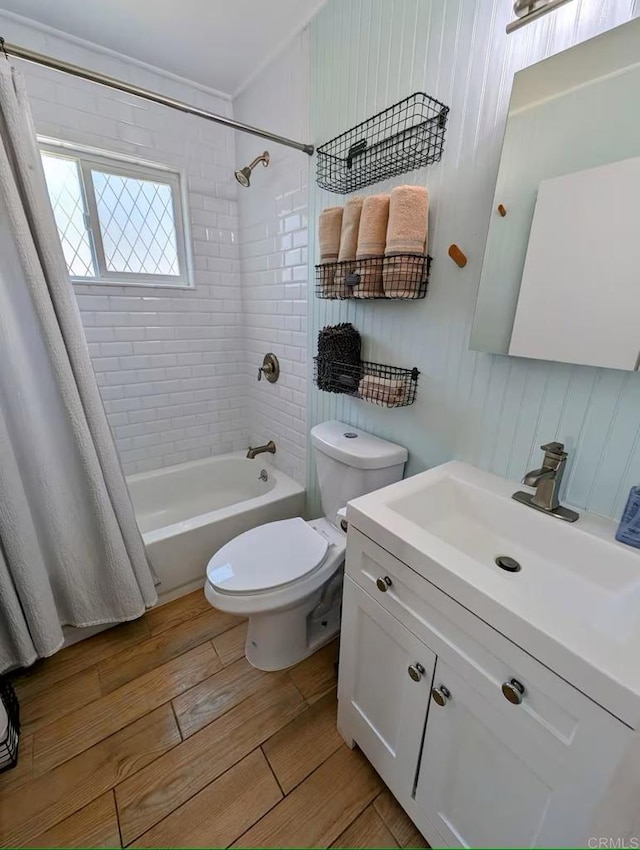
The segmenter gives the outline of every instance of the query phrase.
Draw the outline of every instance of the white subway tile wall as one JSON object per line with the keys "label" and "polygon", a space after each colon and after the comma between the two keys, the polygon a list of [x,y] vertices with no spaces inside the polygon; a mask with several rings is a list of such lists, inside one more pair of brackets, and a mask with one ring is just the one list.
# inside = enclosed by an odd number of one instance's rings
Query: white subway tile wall
{"label": "white subway tile wall", "polygon": [[[41,134],[165,164],[186,172],[196,289],[190,290],[80,285],[75,288],[94,368],[126,473],[161,467],[246,447],[250,439],[246,400],[248,383],[243,332],[237,191],[233,173],[236,161],[234,133],[226,128],[26,63],[19,63],[26,79],[37,131]],[[193,103],[212,111],[232,115],[232,102],[190,85],[14,21],[0,16],[3,35],[10,40]]]}
{"label": "white subway tile wall", "polygon": [[[273,438],[278,449],[272,463],[300,483],[305,484],[307,417],[307,369],[308,187],[310,158],[305,154],[246,135],[237,135],[237,167],[243,167],[266,147],[270,150],[271,162],[265,170],[260,164],[252,175],[250,188],[239,190],[241,261],[245,331],[248,418],[252,443],[262,444]],[[276,133],[305,141],[309,139],[308,112],[308,30],[304,31],[290,42],[259,76],[233,101],[237,120],[265,127]],[[281,376],[276,384],[256,380],[264,354],[273,351],[280,360]]]}
{"label": "white subway tile wall", "polygon": [[[306,409],[307,225],[309,158],[304,154],[246,135],[26,63],[19,63],[25,75],[38,133],[175,167],[186,173],[196,289],[191,291],[151,288],[75,285],[76,293],[95,371],[126,473],[143,471],[275,440],[278,450],[273,463],[304,485],[306,476]],[[7,39],[216,111],[287,136],[308,139],[308,33],[297,35],[232,104],[229,99],[82,44],[0,15],[1,28]],[[250,190],[239,189],[232,171],[250,161],[267,146],[272,158],[268,169],[257,167]],[[257,370],[266,351],[276,352],[282,369],[279,383],[256,382]]]}

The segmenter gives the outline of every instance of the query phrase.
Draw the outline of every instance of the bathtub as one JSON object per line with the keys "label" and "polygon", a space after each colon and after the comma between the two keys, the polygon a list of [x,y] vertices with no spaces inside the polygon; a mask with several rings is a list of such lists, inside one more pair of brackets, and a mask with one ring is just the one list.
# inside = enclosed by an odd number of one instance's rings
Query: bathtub
{"label": "bathtub", "polygon": [[207,562],[217,550],[237,535],[260,524],[301,515],[304,507],[304,489],[290,478],[272,467],[261,455],[251,461],[240,452],[185,463],[168,468],[130,475],[127,479],[138,523],[152,563],[160,583],[158,590],[160,602],[164,602],[203,585]]}

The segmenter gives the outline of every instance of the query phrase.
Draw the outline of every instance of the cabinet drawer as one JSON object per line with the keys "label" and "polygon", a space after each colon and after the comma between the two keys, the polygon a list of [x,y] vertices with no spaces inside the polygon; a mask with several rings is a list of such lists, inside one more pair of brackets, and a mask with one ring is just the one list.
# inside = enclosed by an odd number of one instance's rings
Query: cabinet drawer
{"label": "cabinet drawer", "polygon": [[[584,728],[583,719],[588,716],[591,733],[612,734],[618,740],[631,730],[583,694],[406,565],[350,525],[347,545],[346,574],[429,647],[444,662],[458,668],[463,660],[467,683],[492,702],[496,700],[508,710],[518,713],[521,734],[526,735],[533,747],[539,747],[555,760],[560,754],[576,747],[579,751]],[[510,696],[517,698],[512,679],[524,688],[520,704],[510,704],[503,691],[503,685]],[[580,770],[578,757],[575,770]]]}
{"label": "cabinet drawer", "polygon": [[416,580],[426,584],[426,580],[420,577],[410,568],[350,525],[347,540],[347,550],[345,570],[346,574],[381,605],[404,623],[407,627],[420,630],[420,605],[416,598]]}

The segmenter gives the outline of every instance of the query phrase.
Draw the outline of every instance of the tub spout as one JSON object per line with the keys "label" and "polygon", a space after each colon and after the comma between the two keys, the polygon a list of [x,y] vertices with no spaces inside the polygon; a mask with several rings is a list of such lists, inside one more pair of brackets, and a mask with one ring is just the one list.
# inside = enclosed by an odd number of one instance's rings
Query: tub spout
{"label": "tub spout", "polygon": [[266,452],[273,454],[277,453],[276,452],[276,446],[273,440],[270,440],[268,443],[262,446],[254,447],[249,447],[246,457],[250,459],[254,459],[258,454]]}

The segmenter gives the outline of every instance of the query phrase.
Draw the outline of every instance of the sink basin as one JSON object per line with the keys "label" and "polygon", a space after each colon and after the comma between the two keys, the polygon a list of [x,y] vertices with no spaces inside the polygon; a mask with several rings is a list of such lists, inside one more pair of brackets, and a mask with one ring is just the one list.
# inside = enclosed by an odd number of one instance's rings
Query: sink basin
{"label": "sink basin", "polygon": [[[616,693],[611,710],[628,723],[640,721],[640,665],[636,662],[640,641],[640,552],[615,541],[616,523],[584,511],[576,524],[565,523],[510,499],[519,485],[460,462],[451,462],[352,501],[347,514],[350,522],[420,574],[551,667],[588,693],[596,676],[604,677],[609,693],[603,700]],[[507,572],[495,562],[502,555],[519,563],[518,572]]]}
{"label": "sink basin", "polygon": [[531,517],[532,509],[522,510],[523,506],[491,490],[472,483],[466,469],[458,469],[459,477],[448,473],[412,495],[388,502],[388,507],[420,529],[426,530],[469,557],[479,566],[496,574],[496,557],[506,555],[518,561],[524,573],[517,578],[530,589],[553,590],[554,597],[570,591],[575,601],[579,594],[583,604],[580,608],[580,616],[591,618],[594,612],[588,602],[598,606],[602,603],[602,592],[620,592],[640,578],[636,558],[628,558],[628,552],[617,552],[620,562],[616,569],[602,569],[601,559],[611,559],[607,542],[572,534],[571,530],[552,517],[542,517],[547,521],[540,527],[540,518]]}

